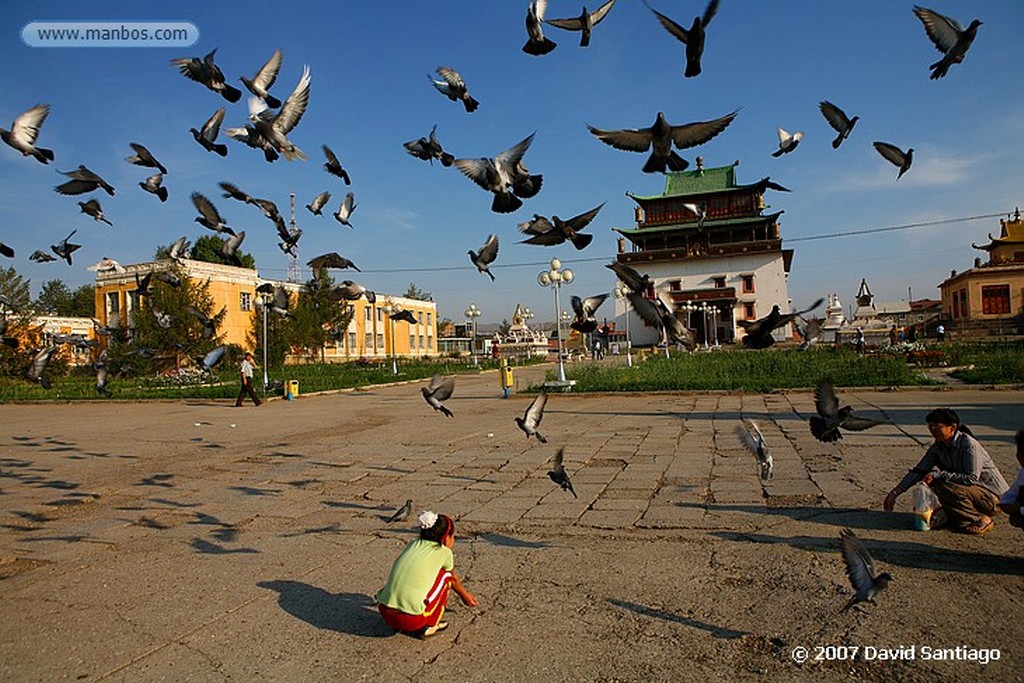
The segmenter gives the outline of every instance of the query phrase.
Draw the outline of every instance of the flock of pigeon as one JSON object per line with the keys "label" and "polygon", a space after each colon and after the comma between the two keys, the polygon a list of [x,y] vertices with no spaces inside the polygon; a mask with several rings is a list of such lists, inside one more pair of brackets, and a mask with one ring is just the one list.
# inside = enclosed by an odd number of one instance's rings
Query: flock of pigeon
{"label": "flock of pigeon", "polygon": [[[278,49],[251,78],[238,78],[250,94],[246,124],[224,129],[225,136],[261,152],[266,162],[304,160],[308,156],[288,138],[308,108],[312,78],[308,65],[284,102],[270,93],[283,63]],[[403,144],[412,157],[456,169],[492,196],[491,211],[503,214],[514,212],[542,190],[543,174],[531,174],[523,162],[534,134],[490,158],[458,158],[443,148],[436,135],[436,124],[426,136]],[[614,149],[649,154],[641,170],[647,174],[684,171],[689,163],[675,152],[702,145],[724,132],[739,113],[738,109],[713,120],[672,125],[660,111],[651,127],[610,130],[586,126],[593,136]],[[681,312],[664,299],[648,275],[616,262],[609,265],[629,291],[628,300],[643,322],[661,331],[661,344],[693,349],[694,339]],[[580,33],[580,48],[588,47],[598,26],[612,12],[616,0],[609,0],[592,12],[584,7],[577,17],[546,19],[547,0],[530,0],[527,10],[525,54],[540,57],[556,49],[556,43],[544,34],[544,26]],[[952,66],[963,61],[982,22],[974,20],[966,27],[932,10],[917,6],[912,9],[942,57],[929,67],[932,80],[944,77]],[[519,225],[526,244],[548,246],[570,243],[579,251],[587,247],[594,237],[584,231],[602,209],[604,203],[568,219],[536,215]],[[688,28],[644,2],[662,27],[685,46],[685,79],[698,77],[708,29],[719,10],[720,0],[712,0]],[[57,161],[53,151],[36,144],[51,107],[40,103],[16,117],[10,130],[0,128],[0,138],[12,149],[45,165]],[[811,419],[812,434],[824,442],[841,439],[841,429],[864,429],[879,423],[852,416],[849,406],[840,408],[832,387],[825,382],[816,389],[817,416]],[[782,314],[777,305],[765,318],[738,323],[745,329],[744,347],[765,349],[773,343],[772,331],[800,319],[805,348],[817,338],[818,326],[802,316],[822,304],[820,300],[805,310]],[[205,56],[170,60],[182,75],[235,104],[243,92],[229,84],[215,61],[216,48]],[[200,226],[224,237],[219,256],[237,265],[245,231],[234,231],[207,196],[195,190],[190,195]],[[843,550],[857,594],[853,601],[869,599],[888,575],[876,576],[870,557],[854,534],[843,532]],[[281,251],[293,254],[303,231],[288,227],[273,201],[255,198],[227,181],[219,183],[225,198],[256,206],[275,226]],[[428,81],[442,95],[472,114],[480,105],[457,70],[442,65]],[[133,152],[126,162],[155,171],[137,184],[164,203],[170,194],[162,182],[169,170],[141,143],[127,142]],[[59,194],[77,196],[102,190],[112,198],[116,189],[82,163],[74,171],[58,171],[69,179],[54,188]],[[206,151],[224,158],[229,147],[218,141],[227,111],[222,105],[198,128],[189,129],[193,138]],[[821,114],[837,134],[831,145],[836,149],[850,136],[858,120],[830,101],[819,103]],[[596,329],[596,311],[608,295],[600,294],[586,298],[572,297],[573,328],[586,334]],[[755,422],[740,427],[741,441],[757,455],[763,480],[771,477],[772,465],[768,447]],[[898,168],[897,181],[911,168],[914,150],[878,140],[872,144],[881,156]],[[500,253],[498,236],[492,233],[478,250],[467,253],[476,270],[496,280],[490,268]],[[73,253],[82,246],[71,241],[78,230],[73,231],[47,251],[38,249],[28,257],[40,263],[62,259],[72,266]],[[453,378],[436,378],[422,392],[429,405],[451,417],[443,403],[455,389]],[[527,435],[546,441],[537,430],[548,396],[542,392],[516,422]],[[353,262],[333,251],[309,260],[316,283],[325,269],[358,269]],[[375,293],[352,280],[331,286],[329,296],[335,300],[375,299]],[[325,171],[349,186],[352,180],[329,145],[322,144]],[[26,376],[45,387],[49,385],[43,373],[55,345],[38,351]],[[332,216],[349,229],[356,205],[354,193],[348,190]],[[779,126],[777,157],[794,152],[804,133],[790,133]],[[270,308],[288,316],[288,297],[285,291],[266,284]],[[560,449],[549,477],[564,489],[575,494],[564,468]],[[82,213],[111,226],[98,199],[77,202]],[[305,208],[318,217],[333,197],[329,189],[317,194]],[[224,347],[217,347],[200,360],[200,366],[209,371],[224,356]],[[102,353],[96,363],[97,391],[106,394],[106,363]],[[99,272],[124,270],[114,259],[105,258],[89,268]],[[215,322],[195,308],[207,339],[215,336]],[[188,241],[183,236],[171,249],[172,259],[188,256]],[[169,286],[180,286],[172,272],[154,274]],[[706,207],[691,206],[702,230]],[[15,250],[0,241],[0,255],[13,259]],[[139,282],[140,295],[148,294],[149,276]],[[173,325],[152,309],[159,325]],[[765,178],[767,188],[786,190]]]}

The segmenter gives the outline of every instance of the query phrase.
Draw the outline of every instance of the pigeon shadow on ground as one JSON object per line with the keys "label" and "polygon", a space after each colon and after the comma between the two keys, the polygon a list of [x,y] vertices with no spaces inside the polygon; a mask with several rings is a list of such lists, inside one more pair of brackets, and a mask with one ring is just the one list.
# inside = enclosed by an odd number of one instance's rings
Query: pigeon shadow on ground
{"label": "pigeon shadow on ground", "polygon": [[188,544],[197,552],[202,554],[215,555],[246,554],[257,554],[260,552],[253,548],[229,548],[198,538],[194,538]]}
{"label": "pigeon shadow on ground", "polygon": [[[886,541],[864,539],[872,556],[882,564],[928,570],[977,574],[1017,576],[1024,576],[1024,562],[1021,558],[945,548],[936,545],[912,541]],[[785,537],[765,534],[724,531],[716,531],[709,534],[718,538],[740,542],[764,544],[786,544],[799,549],[814,552],[839,552],[840,544],[838,537],[799,536]],[[941,534],[937,531],[928,533]]]}
{"label": "pigeon shadow on ground", "polygon": [[901,530],[910,528],[912,524],[903,515],[878,511],[866,510],[862,508],[839,508],[807,506],[783,507],[768,507],[761,505],[733,504],[712,504],[677,502],[676,506],[686,508],[697,508],[712,512],[742,512],[763,517],[786,517],[798,521],[810,521],[834,526],[838,528],[849,527],[855,529],[890,530]]}
{"label": "pigeon shadow on ground", "polygon": [[375,609],[373,600],[367,595],[355,593],[331,593],[321,588],[297,581],[284,580],[258,581],[257,586],[275,591],[278,595],[278,604],[287,613],[317,628],[358,636],[378,638],[392,636],[396,632],[385,624]]}
{"label": "pigeon shadow on ground", "polygon": [[277,489],[260,488],[256,487],[244,486],[238,485],[240,486],[231,486],[227,489],[248,496],[253,496],[257,497],[266,496],[277,496],[283,492]]}
{"label": "pigeon shadow on ground", "polygon": [[501,534],[491,533],[480,533],[475,535],[475,538],[483,540],[493,545],[504,547],[534,549],[551,547],[554,545],[547,541],[531,541]]}
{"label": "pigeon shadow on ground", "polygon": [[326,507],[348,509],[374,510],[377,511],[387,509],[382,505],[366,505],[357,503],[353,503],[341,501],[325,501],[321,503]]}
{"label": "pigeon shadow on ground", "polygon": [[643,616],[654,618],[676,623],[693,628],[706,631],[717,638],[726,639],[736,639],[748,635],[748,632],[734,630],[718,626],[687,617],[678,614],[628,601],[608,597],[607,602],[614,606],[632,611]]}

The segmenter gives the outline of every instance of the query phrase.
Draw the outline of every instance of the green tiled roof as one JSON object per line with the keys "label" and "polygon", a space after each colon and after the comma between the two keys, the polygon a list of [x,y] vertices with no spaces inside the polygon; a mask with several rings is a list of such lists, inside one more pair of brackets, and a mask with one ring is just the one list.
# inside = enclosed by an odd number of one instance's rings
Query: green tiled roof
{"label": "green tiled roof", "polygon": [[[777,221],[782,211],[768,215],[744,217],[728,219],[706,220],[704,224],[704,231],[711,231],[718,228],[731,227],[739,227],[747,225],[757,225]],[[683,230],[690,231],[696,231],[697,221],[678,223],[664,225],[630,229],[618,228],[612,229],[626,237],[641,236],[649,236],[657,233],[674,232]]]}
{"label": "green tiled roof", "polygon": [[665,188],[662,195],[637,196],[638,199],[649,199],[653,198],[706,193],[736,188],[735,177],[735,169],[734,165],[729,166],[671,173],[666,174]]}

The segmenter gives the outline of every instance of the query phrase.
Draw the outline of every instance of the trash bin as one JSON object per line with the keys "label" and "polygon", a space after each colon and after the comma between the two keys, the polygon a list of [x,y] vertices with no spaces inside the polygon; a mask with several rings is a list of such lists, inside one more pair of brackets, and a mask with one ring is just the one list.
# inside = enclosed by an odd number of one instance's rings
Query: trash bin
{"label": "trash bin", "polygon": [[507,358],[501,358],[500,365],[499,375],[501,387],[503,391],[503,398],[508,398],[509,395],[514,384],[513,369],[509,364]]}
{"label": "trash bin", "polygon": [[298,380],[288,380],[285,385],[285,400],[293,400],[299,396],[299,384]]}

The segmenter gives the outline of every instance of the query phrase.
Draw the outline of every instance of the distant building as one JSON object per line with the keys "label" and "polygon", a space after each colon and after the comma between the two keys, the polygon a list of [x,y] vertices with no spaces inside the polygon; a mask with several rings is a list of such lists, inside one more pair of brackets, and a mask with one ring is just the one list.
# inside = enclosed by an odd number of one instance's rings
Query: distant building
{"label": "distant building", "polygon": [[498,357],[513,358],[543,357],[547,355],[549,348],[548,339],[542,331],[530,329],[527,324],[527,317],[524,312],[528,310],[518,304],[513,314],[511,325],[507,333],[497,335],[494,345],[495,353]]}
{"label": "distant building", "polygon": [[[674,304],[706,305],[705,310],[692,310],[687,317],[699,343],[711,338],[724,342],[735,341],[739,335],[737,320],[755,320],[768,314],[775,304],[784,312],[791,310],[787,281],[794,251],[783,248],[778,219],[782,211],[764,215],[764,193],[773,184],[766,178],[755,184],[740,185],[735,182],[735,165],[705,169],[699,156],[696,170],[667,174],[664,193],[651,196],[628,195],[637,203],[635,229],[614,229],[622,235],[617,260],[649,275],[656,285],[663,285]],[[658,333],[646,326],[631,312],[630,332],[636,345],[657,343]],[[792,337],[790,326],[775,331],[777,341]],[[616,319],[626,314],[627,304],[616,300]],[[706,215],[702,223],[694,209],[705,209]],[[627,251],[625,241],[632,243]]]}

